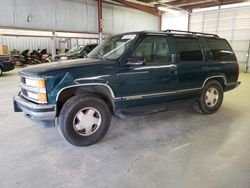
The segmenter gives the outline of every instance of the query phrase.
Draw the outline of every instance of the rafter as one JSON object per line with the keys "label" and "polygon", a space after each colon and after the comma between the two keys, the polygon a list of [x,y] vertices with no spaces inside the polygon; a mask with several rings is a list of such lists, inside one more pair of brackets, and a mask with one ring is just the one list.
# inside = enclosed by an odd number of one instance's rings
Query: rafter
{"label": "rafter", "polygon": [[246,2],[246,0],[220,0],[222,1],[217,1],[204,3],[200,3],[192,5],[183,5],[185,6],[180,5],[179,7],[186,9],[202,8],[214,6],[216,6],[230,4],[237,3]]}
{"label": "rafter", "polygon": [[156,16],[159,16],[159,12],[156,8],[143,5],[139,4],[124,0],[112,0],[114,1],[122,4],[128,7],[136,9]]}

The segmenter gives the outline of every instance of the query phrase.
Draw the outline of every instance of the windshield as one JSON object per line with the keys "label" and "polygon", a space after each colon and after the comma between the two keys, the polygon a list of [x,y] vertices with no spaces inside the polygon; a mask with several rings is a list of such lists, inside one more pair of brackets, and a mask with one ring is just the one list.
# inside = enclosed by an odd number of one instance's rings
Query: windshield
{"label": "windshield", "polygon": [[72,48],[67,52],[70,53],[80,53],[83,48],[83,46],[76,46]]}
{"label": "windshield", "polygon": [[124,35],[119,35],[111,37],[107,39],[102,43],[95,48],[94,50],[89,53],[88,57],[91,58],[99,58],[113,60],[120,58],[120,57],[124,52],[127,47],[132,41],[136,36],[136,34],[126,34]]}

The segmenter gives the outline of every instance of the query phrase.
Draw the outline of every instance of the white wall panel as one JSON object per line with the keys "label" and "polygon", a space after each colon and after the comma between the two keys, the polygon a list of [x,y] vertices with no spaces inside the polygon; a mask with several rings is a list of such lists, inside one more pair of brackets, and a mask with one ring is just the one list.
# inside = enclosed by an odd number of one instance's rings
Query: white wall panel
{"label": "white wall panel", "polygon": [[14,23],[13,10],[13,4],[11,0],[1,0],[0,3],[0,26],[7,26],[5,25],[12,27],[14,27]]}
{"label": "white wall panel", "polygon": [[236,51],[240,51],[245,52],[246,50],[246,48],[247,50],[249,46],[249,42],[246,40],[244,41],[233,41],[231,42],[232,48]]}
{"label": "white wall panel", "polygon": [[159,17],[137,10],[120,6],[112,5],[104,3],[103,4],[103,16],[104,32],[111,33],[119,33],[132,31],[149,30],[159,30],[159,24],[160,26],[159,20],[160,22]]}
{"label": "white wall panel", "polygon": [[[12,10],[13,13],[15,17],[15,27],[33,28],[38,29],[53,29],[55,25],[55,7],[53,1],[49,0],[32,1],[30,0],[13,0],[14,6],[14,11]],[[28,16],[30,16],[31,20],[30,22],[26,21]]]}
{"label": "white wall panel", "polygon": [[237,29],[235,28],[239,29],[250,30],[250,18],[246,18],[248,19],[236,19],[235,22],[234,28]]}
{"label": "white wall panel", "polygon": [[[0,26],[9,27],[13,27],[33,29],[44,30],[56,30],[60,31],[83,32],[98,32],[97,11],[97,1],[93,0],[30,0],[1,0],[0,11]],[[27,19],[29,15],[32,21],[28,22]]]}
{"label": "white wall panel", "polygon": [[[247,55],[249,50],[250,36],[250,7],[243,7],[239,8],[223,9],[214,11],[202,12],[191,13],[190,20],[190,24],[189,28],[193,31],[200,31],[204,32],[215,33],[219,35],[219,36],[228,40],[235,52],[238,60],[244,64],[248,63],[247,62]],[[199,22],[202,26],[198,26]],[[243,64],[241,67],[245,67]]]}
{"label": "white wall panel", "polygon": [[32,37],[13,37],[3,36],[1,37],[0,38],[0,44],[7,45],[10,52],[11,51],[14,49],[16,49],[20,51],[21,52],[24,50],[28,49],[31,50],[39,48],[42,49],[46,48],[50,53],[51,51],[51,43],[50,38]]}
{"label": "white wall panel", "polygon": [[232,20],[230,19],[231,20],[225,19],[227,20],[223,19],[219,19],[218,24],[218,31],[231,31],[232,30],[234,25],[233,24]]}
{"label": "white wall panel", "polygon": [[236,19],[239,19],[250,18],[250,9],[248,6],[247,8],[237,9],[236,8],[235,13],[236,15],[235,14]]}
{"label": "white wall panel", "polygon": [[220,11],[219,14],[220,14],[219,19],[222,20],[231,20],[232,21],[234,19],[235,15],[235,10],[222,10],[224,11]]}
{"label": "white wall panel", "polygon": [[[166,12],[162,14],[162,21],[161,30],[173,29],[174,30],[183,30],[187,31],[188,29],[188,20],[189,16],[187,11],[179,11],[177,12]],[[176,24],[177,23],[179,24]]]}
{"label": "white wall panel", "polygon": [[247,60],[247,55],[246,57],[247,52],[242,52],[236,51],[235,53],[237,57],[237,60],[240,62],[246,62]]}
{"label": "white wall panel", "polygon": [[[94,7],[94,10],[93,8],[94,4],[90,4],[90,6],[87,2],[87,0],[76,0],[72,1],[68,0],[56,0],[56,4],[57,30],[66,31],[90,32],[97,32],[97,14],[93,15],[93,13],[97,13],[97,7]],[[88,19],[88,15],[92,16],[92,18]],[[88,10],[88,7],[90,7],[90,10]],[[92,10],[92,14],[90,13]],[[95,25],[95,27],[93,26],[91,25]],[[93,16],[95,17],[94,19]]]}
{"label": "white wall panel", "polygon": [[218,20],[218,15],[219,13],[214,11],[212,12],[208,12],[204,13],[204,19],[206,22],[209,21],[214,21]]}
{"label": "white wall panel", "polygon": [[190,23],[189,26],[189,30],[192,31],[202,32],[203,30],[203,22],[193,22],[195,23]]}
{"label": "white wall panel", "polygon": [[235,28],[235,30],[233,32],[233,40],[240,40],[244,41],[245,40],[249,41],[250,39],[250,31],[246,30],[239,30]]}

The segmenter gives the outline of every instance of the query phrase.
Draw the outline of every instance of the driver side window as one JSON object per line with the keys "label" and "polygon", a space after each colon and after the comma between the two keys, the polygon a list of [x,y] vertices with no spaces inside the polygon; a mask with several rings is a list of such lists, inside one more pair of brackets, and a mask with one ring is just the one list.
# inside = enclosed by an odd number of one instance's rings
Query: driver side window
{"label": "driver side window", "polygon": [[132,54],[131,58],[141,58],[145,59],[147,65],[148,64],[166,64],[171,62],[171,54],[169,49],[168,42],[166,36],[148,36],[144,38],[143,38]]}

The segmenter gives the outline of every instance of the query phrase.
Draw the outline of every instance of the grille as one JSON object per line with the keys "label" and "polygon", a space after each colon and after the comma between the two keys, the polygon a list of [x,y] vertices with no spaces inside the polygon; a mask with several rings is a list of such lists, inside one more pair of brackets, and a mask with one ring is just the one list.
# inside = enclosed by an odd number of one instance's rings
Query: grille
{"label": "grille", "polygon": [[25,79],[24,77],[21,77],[21,83],[26,84]]}

